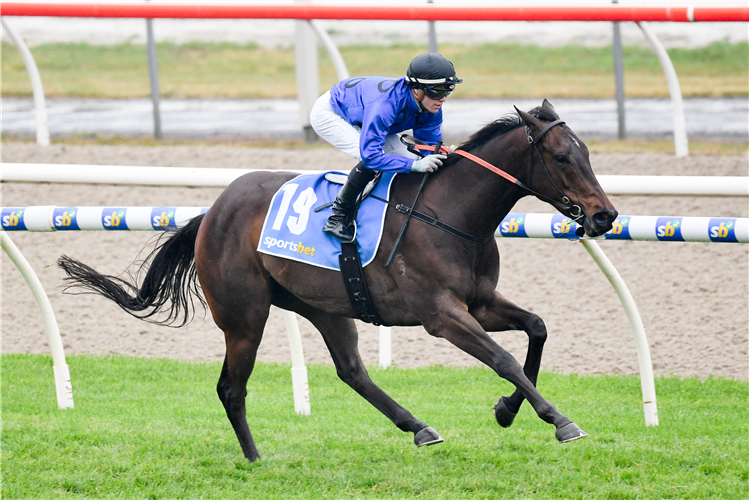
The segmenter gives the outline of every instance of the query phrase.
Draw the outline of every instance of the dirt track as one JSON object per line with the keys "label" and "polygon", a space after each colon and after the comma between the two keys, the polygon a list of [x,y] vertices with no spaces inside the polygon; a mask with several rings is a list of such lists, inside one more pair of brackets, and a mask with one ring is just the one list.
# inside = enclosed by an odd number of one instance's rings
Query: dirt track
{"label": "dirt track", "polygon": [[[656,375],[748,378],[748,245],[691,243],[601,242],[601,246],[618,269],[638,304],[649,340]],[[564,241],[499,239],[502,262],[499,290],[512,301],[541,315],[550,331],[542,369],[565,373],[638,373],[637,356],[627,321],[612,288],[581,245]],[[112,275],[124,271],[153,233],[101,233],[12,233],[12,238],[35,269],[49,295],[62,331],[66,354],[118,354],[148,357],[174,357],[190,360],[221,360],[224,352],[223,337],[208,316],[178,330],[154,326],[131,318],[102,298],[64,295],[60,291],[62,273],[53,263],[63,252]],[[261,168],[349,169],[349,157],[329,149],[301,151],[214,147],[53,146],[45,149],[31,144],[3,144],[2,162]],[[221,191],[217,189],[163,188],[34,184],[2,184],[2,206],[39,205],[120,205],[209,206]],[[30,293],[5,253],[2,258],[2,352],[49,353],[42,322]],[[638,154],[593,155],[592,162],[597,174],[696,175],[747,175],[747,157],[694,157],[678,160],[669,155]],[[611,197],[621,215],[749,216],[746,199],[661,197]],[[438,364],[464,366],[478,363],[444,341],[430,337],[422,328],[393,328],[393,364],[404,367]],[[289,363],[290,355],[281,313],[272,311],[258,360]],[[300,320],[307,363],[331,363],[319,334],[304,320]],[[378,360],[377,328],[360,324],[360,347],[365,363],[375,366]],[[492,337],[522,361],[527,341],[522,332],[492,333]],[[547,212],[552,209],[533,200],[524,200],[517,210]]]}

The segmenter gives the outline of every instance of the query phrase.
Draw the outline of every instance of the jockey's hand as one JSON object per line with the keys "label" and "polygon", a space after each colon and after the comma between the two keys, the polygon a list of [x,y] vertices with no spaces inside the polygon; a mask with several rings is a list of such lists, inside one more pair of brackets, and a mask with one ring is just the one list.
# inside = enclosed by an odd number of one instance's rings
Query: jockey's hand
{"label": "jockey's hand", "polygon": [[453,144],[449,146],[449,154],[451,154],[455,152],[455,151],[459,146]]}
{"label": "jockey's hand", "polygon": [[422,159],[414,161],[413,166],[412,164],[411,172],[425,173],[429,173],[434,172],[442,165],[442,160],[444,160],[448,157],[444,154],[433,154],[429,155]]}

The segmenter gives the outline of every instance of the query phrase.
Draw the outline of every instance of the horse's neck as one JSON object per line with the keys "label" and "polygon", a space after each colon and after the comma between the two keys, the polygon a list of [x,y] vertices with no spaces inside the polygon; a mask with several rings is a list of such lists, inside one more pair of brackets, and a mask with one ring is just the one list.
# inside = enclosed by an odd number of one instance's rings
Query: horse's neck
{"label": "horse's neck", "polygon": [[[446,213],[438,212],[438,218],[457,225],[460,229],[477,236],[493,234],[500,222],[511,210],[517,201],[528,193],[509,181],[469,159],[462,158],[442,172],[440,185],[444,183],[447,195],[445,199]],[[511,131],[503,136],[473,150],[473,154],[523,181],[528,163],[528,149],[523,137],[519,139],[519,131]]]}

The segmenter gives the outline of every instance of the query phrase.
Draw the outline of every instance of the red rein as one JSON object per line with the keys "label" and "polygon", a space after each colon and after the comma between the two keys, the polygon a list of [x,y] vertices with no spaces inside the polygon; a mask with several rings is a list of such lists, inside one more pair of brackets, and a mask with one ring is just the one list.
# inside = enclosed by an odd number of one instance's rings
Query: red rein
{"label": "red rein", "polygon": [[[516,178],[495,166],[476,156],[463,150],[458,149],[453,152],[473,161],[478,164],[511,182],[517,185],[518,181]],[[413,147],[420,150],[435,151],[435,146],[417,144]],[[449,148],[442,146],[439,151],[440,153],[449,154]]]}

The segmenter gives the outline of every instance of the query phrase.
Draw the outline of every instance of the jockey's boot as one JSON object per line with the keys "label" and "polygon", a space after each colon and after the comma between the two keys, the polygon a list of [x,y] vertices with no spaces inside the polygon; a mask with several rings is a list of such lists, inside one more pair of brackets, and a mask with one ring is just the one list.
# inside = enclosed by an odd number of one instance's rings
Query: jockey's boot
{"label": "jockey's boot", "polygon": [[364,168],[363,163],[360,162],[350,173],[346,182],[339,192],[332,207],[333,213],[328,219],[323,229],[323,231],[331,235],[344,242],[351,242],[355,239],[356,233],[356,226],[354,222],[356,213],[356,203],[358,195],[363,191],[366,186],[376,175],[376,171]]}

